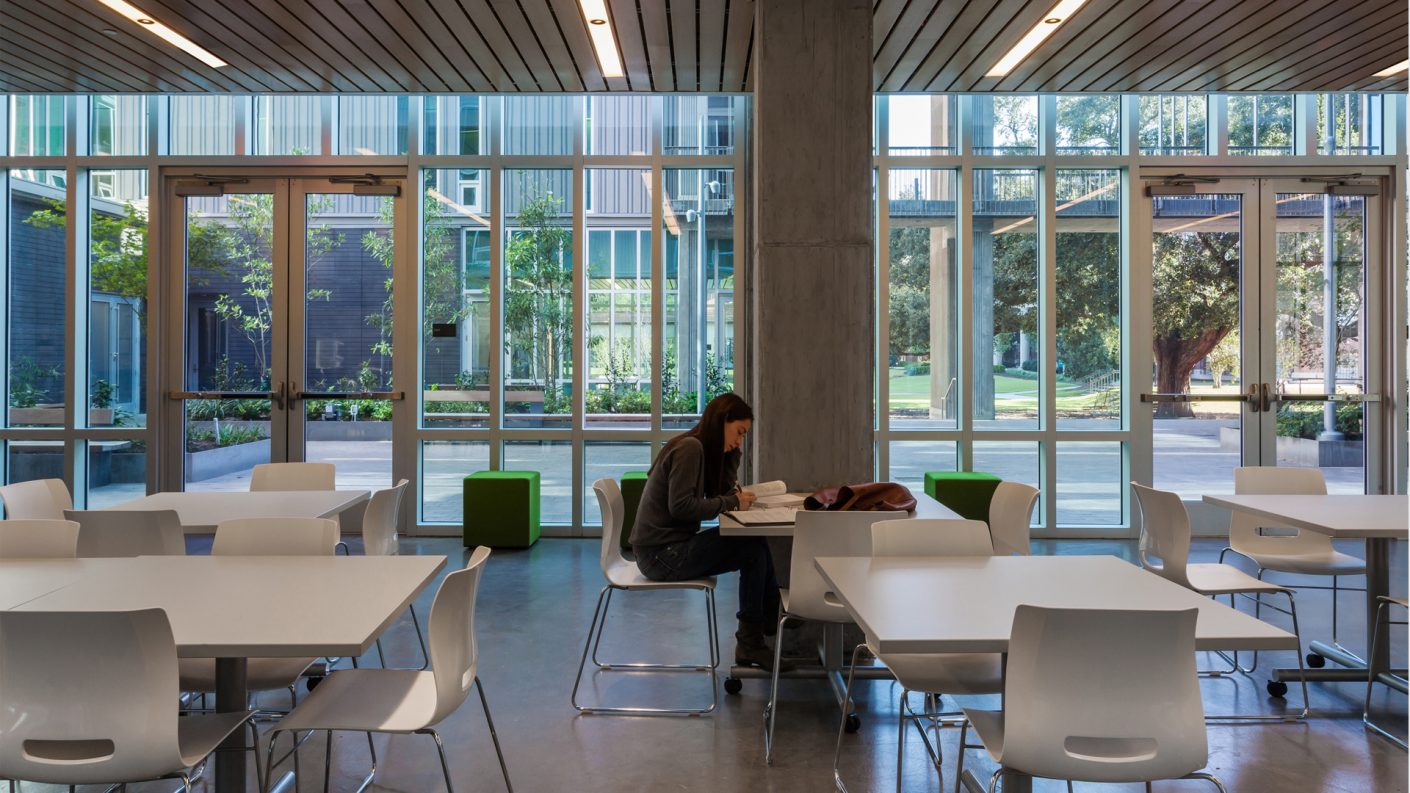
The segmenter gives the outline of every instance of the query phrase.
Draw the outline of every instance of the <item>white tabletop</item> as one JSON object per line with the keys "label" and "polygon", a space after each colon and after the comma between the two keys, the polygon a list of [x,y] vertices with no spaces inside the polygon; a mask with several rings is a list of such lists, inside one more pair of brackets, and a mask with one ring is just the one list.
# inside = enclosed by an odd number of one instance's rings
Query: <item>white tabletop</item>
{"label": "white tabletop", "polygon": [[881,653],[1006,652],[1015,608],[1021,604],[1068,608],[1127,609],[1199,609],[1195,645],[1202,650],[1269,650],[1297,648],[1294,635],[1197,594],[1112,556],[1014,556],[988,557],[819,558],[815,561],[821,574]]}
{"label": "white tabletop", "polygon": [[163,492],[108,507],[119,510],[176,510],[184,529],[189,532],[211,533],[219,522],[229,519],[263,517],[335,517],[350,507],[369,499],[370,493],[364,490],[336,490],[332,491],[178,492]]}
{"label": "white tabletop", "polygon": [[[256,657],[355,656],[364,653],[446,563],[446,556],[279,557],[177,556],[86,560],[92,567],[68,584],[16,606],[31,611],[165,609],[171,624],[180,657]],[[41,563],[11,562],[9,566]]]}
{"label": "white tabletop", "polygon": [[[763,536],[792,537],[794,529],[794,524],[750,525],[743,525],[725,515],[719,517],[720,534],[726,536]],[[918,504],[909,517],[916,518],[931,518],[960,519],[961,516],[923,492],[912,492]]]}
{"label": "white tabletop", "polygon": [[1410,533],[1410,496],[1402,495],[1205,495],[1202,501],[1225,508],[1251,513],[1274,522],[1267,527],[1306,530],[1339,538],[1406,538]]}
{"label": "white tabletop", "polygon": [[0,610],[8,610],[68,585],[97,568],[102,563],[89,559],[10,559],[0,561]]}

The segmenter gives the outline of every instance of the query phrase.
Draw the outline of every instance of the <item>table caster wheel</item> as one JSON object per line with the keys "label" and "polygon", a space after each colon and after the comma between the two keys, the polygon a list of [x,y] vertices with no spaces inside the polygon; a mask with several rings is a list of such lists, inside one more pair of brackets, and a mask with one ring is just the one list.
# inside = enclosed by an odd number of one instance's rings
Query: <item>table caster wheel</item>
{"label": "table caster wheel", "polygon": [[1309,653],[1305,659],[1306,665],[1311,668],[1323,668],[1326,664],[1326,658],[1316,653]]}
{"label": "table caster wheel", "polygon": [[855,714],[848,714],[845,721],[844,729],[846,733],[851,734],[855,733],[860,729],[861,725],[860,717]]}
{"label": "table caster wheel", "polygon": [[732,695],[738,695],[742,689],[742,681],[739,679],[731,677],[727,677],[724,681],[723,687],[726,693]]}
{"label": "table caster wheel", "polygon": [[1281,681],[1276,681],[1270,680],[1267,684],[1267,691],[1270,696],[1277,698],[1284,698],[1288,691],[1288,687],[1286,683]]}

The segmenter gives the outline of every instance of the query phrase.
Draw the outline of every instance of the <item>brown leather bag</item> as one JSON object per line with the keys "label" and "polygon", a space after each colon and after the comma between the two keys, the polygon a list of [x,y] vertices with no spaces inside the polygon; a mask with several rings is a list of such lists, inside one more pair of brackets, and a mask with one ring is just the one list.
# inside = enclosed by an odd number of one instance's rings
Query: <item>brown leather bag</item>
{"label": "brown leather bag", "polygon": [[914,511],[917,501],[905,486],[892,482],[872,482],[835,487],[820,488],[805,500],[804,506],[805,510],[838,511],[842,510],[861,511]]}

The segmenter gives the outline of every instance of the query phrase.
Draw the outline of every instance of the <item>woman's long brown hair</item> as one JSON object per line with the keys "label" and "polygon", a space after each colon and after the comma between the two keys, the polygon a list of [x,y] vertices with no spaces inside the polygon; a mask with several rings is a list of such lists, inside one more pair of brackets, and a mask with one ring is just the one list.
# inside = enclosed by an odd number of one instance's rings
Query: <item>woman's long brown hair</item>
{"label": "woman's long brown hair", "polygon": [[724,426],[730,421],[753,420],[752,408],[737,394],[729,392],[715,397],[707,404],[698,423],[689,430],[671,439],[662,450],[658,460],[685,438],[693,437],[700,442],[704,450],[704,488],[706,497],[718,496],[728,492],[735,482],[726,481],[726,461],[736,459],[741,451],[724,452]]}

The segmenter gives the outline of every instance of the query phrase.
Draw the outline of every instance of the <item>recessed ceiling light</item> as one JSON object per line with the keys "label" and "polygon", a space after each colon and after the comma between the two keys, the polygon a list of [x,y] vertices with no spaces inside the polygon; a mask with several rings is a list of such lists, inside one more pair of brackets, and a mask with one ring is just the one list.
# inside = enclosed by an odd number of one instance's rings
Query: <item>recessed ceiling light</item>
{"label": "recessed ceiling light", "polygon": [[625,75],[611,27],[607,22],[609,16],[604,0],[578,0],[585,20],[589,23],[588,30],[604,77],[621,77]]}
{"label": "recessed ceiling light", "polygon": [[1389,77],[1404,71],[1410,70],[1410,60],[1406,60],[1392,67],[1375,73],[1374,76],[1381,77]]}
{"label": "recessed ceiling light", "polygon": [[1042,20],[1026,33],[1020,41],[1012,48],[992,67],[986,72],[986,76],[997,77],[1006,76],[1060,26],[1088,1],[1086,0],[1060,0]]}
{"label": "recessed ceiling light", "polygon": [[172,45],[191,55],[209,66],[217,68],[228,65],[225,61],[154,19],[150,16],[123,0],[99,0],[99,2],[143,27]]}

